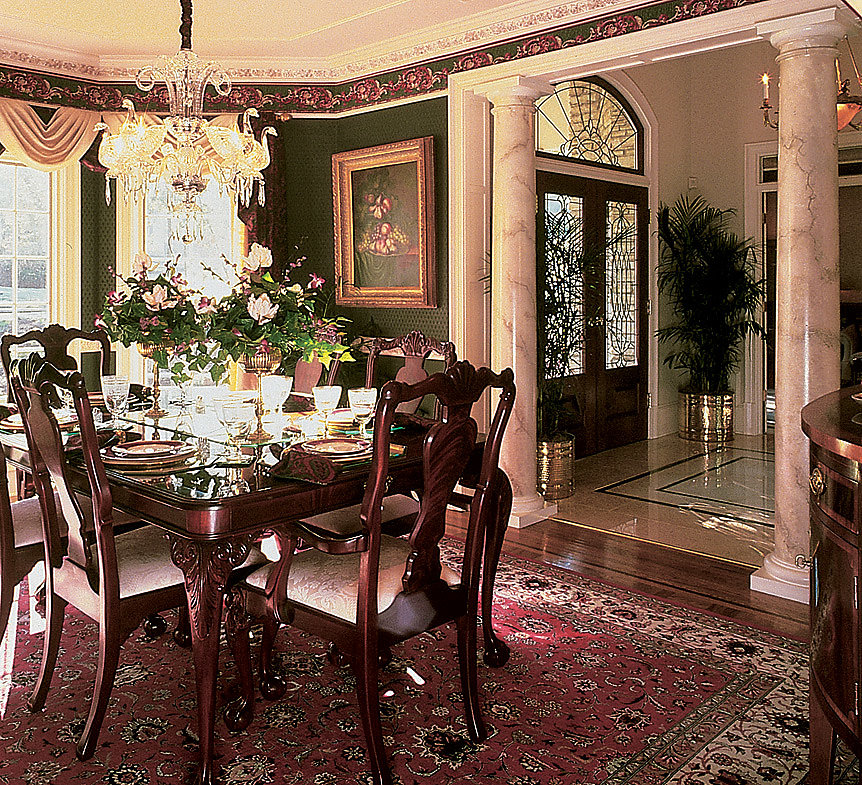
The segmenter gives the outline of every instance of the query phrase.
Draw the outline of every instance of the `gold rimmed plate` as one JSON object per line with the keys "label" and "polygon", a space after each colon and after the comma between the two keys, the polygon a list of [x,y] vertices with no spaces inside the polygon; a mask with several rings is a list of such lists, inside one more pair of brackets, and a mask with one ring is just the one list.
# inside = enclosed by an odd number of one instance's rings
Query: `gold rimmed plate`
{"label": "gold rimmed plate", "polygon": [[302,448],[307,452],[333,458],[357,457],[371,452],[372,442],[362,439],[345,437],[337,438],[329,438],[313,439],[303,443]]}
{"label": "gold rimmed plate", "polygon": [[196,453],[196,448],[192,445],[181,441],[169,440],[141,440],[121,445],[114,445],[103,450],[102,455],[104,462],[111,465],[127,467],[162,466],[180,462],[188,458]]}
{"label": "gold rimmed plate", "polygon": [[[19,413],[14,413],[0,421],[0,429],[22,432],[24,431],[23,422]],[[61,430],[71,430],[77,427],[77,417],[73,415],[67,415],[58,417],[58,425]]]}

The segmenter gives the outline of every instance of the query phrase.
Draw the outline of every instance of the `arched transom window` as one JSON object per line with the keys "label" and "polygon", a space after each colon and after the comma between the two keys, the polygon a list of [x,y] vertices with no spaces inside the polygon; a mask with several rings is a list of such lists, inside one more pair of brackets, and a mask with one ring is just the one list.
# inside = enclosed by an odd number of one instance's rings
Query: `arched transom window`
{"label": "arched transom window", "polygon": [[643,141],[642,126],[621,95],[608,84],[598,79],[568,81],[558,84],[552,94],[537,100],[536,140],[538,153],[542,154],[643,173]]}

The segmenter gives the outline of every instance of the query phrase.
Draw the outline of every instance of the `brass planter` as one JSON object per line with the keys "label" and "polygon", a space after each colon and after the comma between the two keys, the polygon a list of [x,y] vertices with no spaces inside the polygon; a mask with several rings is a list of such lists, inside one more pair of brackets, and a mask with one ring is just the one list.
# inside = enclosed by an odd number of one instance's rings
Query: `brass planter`
{"label": "brass planter", "polygon": [[558,437],[551,440],[539,440],[537,444],[537,490],[548,500],[554,500],[566,498],[573,494],[574,437]]}
{"label": "brass planter", "polygon": [[709,443],[729,441],[733,439],[734,425],[733,421],[734,407],[734,393],[708,394],[685,393],[681,391],[679,395],[679,436],[684,439]]}

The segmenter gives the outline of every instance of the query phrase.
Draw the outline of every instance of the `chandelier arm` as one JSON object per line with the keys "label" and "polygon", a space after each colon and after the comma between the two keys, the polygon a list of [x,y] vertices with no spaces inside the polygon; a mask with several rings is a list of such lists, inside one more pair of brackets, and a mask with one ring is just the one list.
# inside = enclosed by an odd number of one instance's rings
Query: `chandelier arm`
{"label": "chandelier arm", "polygon": [[181,23],[179,29],[181,37],[181,49],[192,50],[191,36],[192,38],[192,0],[180,0],[181,10]]}

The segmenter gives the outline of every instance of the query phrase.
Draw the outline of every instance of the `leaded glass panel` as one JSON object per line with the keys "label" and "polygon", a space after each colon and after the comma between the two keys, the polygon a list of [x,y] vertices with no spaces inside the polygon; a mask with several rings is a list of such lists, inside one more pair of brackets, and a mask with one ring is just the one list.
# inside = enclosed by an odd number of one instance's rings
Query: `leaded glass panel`
{"label": "leaded glass panel", "polygon": [[605,258],[605,310],[606,326],[605,361],[607,369],[631,367],[637,364],[637,287],[636,264],[636,204],[610,200],[606,209],[607,242]]}
{"label": "leaded glass panel", "polygon": [[550,380],[582,373],[584,369],[584,280],[582,267],[571,263],[583,254],[583,198],[564,194],[546,193],[544,201],[545,247],[544,327],[545,333],[544,362],[544,379]]}
{"label": "leaded glass panel", "polygon": [[582,161],[638,170],[642,163],[638,160],[639,142],[639,130],[628,110],[613,94],[597,83],[586,81],[569,81],[557,85],[553,94],[542,98],[537,102],[536,138],[538,151]]}

